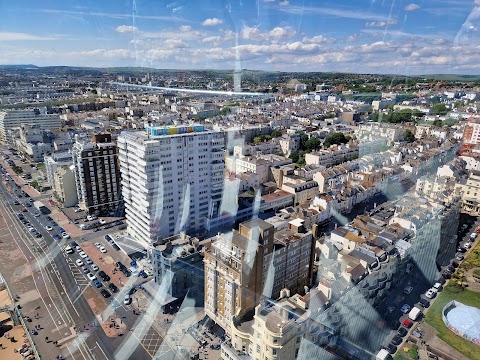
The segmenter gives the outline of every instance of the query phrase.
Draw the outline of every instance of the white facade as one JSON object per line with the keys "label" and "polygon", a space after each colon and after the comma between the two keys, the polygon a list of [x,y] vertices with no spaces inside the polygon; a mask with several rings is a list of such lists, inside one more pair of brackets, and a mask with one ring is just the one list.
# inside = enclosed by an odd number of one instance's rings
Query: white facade
{"label": "white facade", "polygon": [[209,227],[209,220],[218,216],[224,185],[224,137],[221,132],[203,131],[203,126],[201,131],[178,134],[149,136],[144,132],[124,132],[119,136],[118,141],[122,185],[129,236],[150,243],[156,236],[167,237],[182,231],[194,231]]}
{"label": "white facade", "polygon": [[9,130],[20,127],[23,124],[38,124],[43,129],[55,130],[61,128],[61,120],[57,114],[47,114],[47,108],[39,108],[41,109],[29,110],[10,110],[0,111],[0,135],[4,140],[9,141],[8,134]]}
{"label": "white facade", "polygon": [[377,140],[380,138],[384,138],[391,142],[398,141],[403,138],[404,128],[393,125],[388,125],[377,123],[369,123],[360,125],[358,138],[362,141],[372,141]]}

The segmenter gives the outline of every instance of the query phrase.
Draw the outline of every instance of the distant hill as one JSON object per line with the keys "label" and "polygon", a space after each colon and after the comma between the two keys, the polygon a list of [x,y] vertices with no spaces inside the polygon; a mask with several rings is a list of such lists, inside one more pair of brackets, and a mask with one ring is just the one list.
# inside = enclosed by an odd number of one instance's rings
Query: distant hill
{"label": "distant hill", "polygon": [[39,68],[38,66],[31,64],[21,64],[19,65],[0,65],[0,69],[34,69]]}
{"label": "distant hill", "polygon": [[416,76],[422,78],[423,78],[440,81],[459,81],[472,82],[479,81],[480,79],[480,75],[472,75],[450,74],[430,74],[428,75],[422,75]]}

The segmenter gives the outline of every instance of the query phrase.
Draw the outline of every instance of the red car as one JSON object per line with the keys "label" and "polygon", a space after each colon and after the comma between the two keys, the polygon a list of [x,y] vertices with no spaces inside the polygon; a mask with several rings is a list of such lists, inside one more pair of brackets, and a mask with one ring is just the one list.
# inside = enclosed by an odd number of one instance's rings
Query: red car
{"label": "red car", "polygon": [[22,212],[27,212],[27,210],[24,206],[24,208],[22,208]]}

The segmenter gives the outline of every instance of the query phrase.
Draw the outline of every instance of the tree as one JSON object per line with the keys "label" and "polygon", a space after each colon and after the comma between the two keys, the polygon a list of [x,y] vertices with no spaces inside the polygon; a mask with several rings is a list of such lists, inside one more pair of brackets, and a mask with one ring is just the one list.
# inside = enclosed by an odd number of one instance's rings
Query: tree
{"label": "tree", "polygon": [[39,183],[37,181],[33,181],[30,183],[30,187],[31,186],[36,189],[39,187]]}
{"label": "tree", "polygon": [[320,146],[320,140],[316,138],[311,138],[305,142],[305,150],[307,150],[309,152],[316,149]]}
{"label": "tree", "polygon": [[271,136],[275,138],[277,137],[281,137],[283,134],[281,130],[278,129],[274,130],[271,134]]}
{"label": "tree", "polygon": [[227,106],[223,108],[222,108],[219,113],[221,115],[227,115],[227,114],[231,113],[231,108]]}
{"label": "tree", "polygon": [[257,144],[258,143],[262,142],[262,139],[259,135],[258,137],[254,137],[253,142]]}
{"label": "tree", "polygon": [[329,147],[334,144],[343,144],[348,143],[351,139],[351,137],[349,136],[345,136],[343,133],[339,132],[335,132],[335,133],[331,135],[326,137],[324,142],[324,146]]}
{"label": "tree", "polygon": [[446,104],[439,103],[441,104],[435,104],[433,107],[434,114],[439,115],[444,115],[446,114],[448,110],[445,105]]}
{"label": "tree", "polygon": [[413,142],[415,140],[415,136],[414,135],[411,131],[407,129],[407,131],[406,129],[403,135],[404,139],[409,142]]}
{"label": "tree", "polygon": [[300,154],[296,151],[292,151],[289,157],[291,160],[292,158],[293,163],[297,163],[298,159],[299,161]]}

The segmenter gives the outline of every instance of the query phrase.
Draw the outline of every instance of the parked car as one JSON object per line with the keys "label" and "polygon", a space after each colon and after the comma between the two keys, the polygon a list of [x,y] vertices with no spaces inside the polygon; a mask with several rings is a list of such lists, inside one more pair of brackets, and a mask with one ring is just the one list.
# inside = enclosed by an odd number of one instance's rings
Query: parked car
{"label": "parked car", "polygon": [[106,289],[102,289],[101,292],[101,293],[104,298],[107,298],[111,297],[110,291],[109,293]]}
{"label": "parked car", "polygon": [[445,269],[442,273],[442,277],[446,279],[447,279],[451,278],[452,274],[450,271],[446,270]]}
{"label": "parked car", "polygon": [[88,257],[85,258],[86,263],[90,265],[93,264],[93,261]]}
{"label": "parked car", "polygon": [[82,270],[84,274],[88,274],[89,273],[89,269],[88,268],[84,266],[83,268],[82,266]]}
{"label": "parked car", "polygon": [[433,299],[431,298],[435,297],[436,291],[433,289],[429,289],[425,294],[426,297],[430,299]]}
{"label": "parked car", "polygon": [[463,255],[459,253],[459,254],[456,255],[455,259],[459,261],[463,261],[464,259],[464,255]]}
{"label": "parked car", "polygon": [[48,225],[44,227],[46,228],[45,229],[48,231],[52,231],[54,229],[50,226]]}
{"label": "parked car", "polygon": [[101,243],[97,242],[96,241],[95,245],[98,249],[99,248],[103,245]]}
{"label": "parked car", "polygon": [[395,345],[399,345],[403,340],[399,335],[395,335],[392,339],[391,343]]}
{"label": "parked car", "polygon": [[394,344],[390,344],[386,347],[387,351],[391,354],[394,354],[397,350],[397,346],[394,345]]}
{"label": "parked car", "polygon": [[443,290],[442,284],[439,282],[437,282],[433,285],[432,289],[433,289],[437,292],[441,292],[439,291]]}
{"label": "parked car", "polygon": [[404,294],[409,295],[413,290],[414,289],[413,286],[407,286],[406,288],[405,286],[404,293]]}
{"label": "parked car", "polygon": [[422,300],[421,298],[419,302],[424,308],[428,308],[430,306],[430,302],[426,299],[422,298]]}
{"label": "parked car", "polygon": [[405,304],[401,307],[400,311],[405,314],[409,312],[411,307],[407,304]]}
{"label": "parked car", "polygon": [[110,290],[114,293],[117,293],[119,290],[117,286],[115,284],[111,283],[108,286]]}
{"label": "parked car", "polygon": [[132,301],[132,299],[130,295],[128,294],[126,294],[124,298],[124,303],[125,305],[129,305]]}
{"label": "parked car", "polygon": [[403,337],[407,335],[408,331],[406,328],[402,327],[400,329],[399,327],[398,334],[399,336]]}
{"label": "parked car", "polygon": [[131,272],[126,268],[121,269],[122,273],[127,277],[130,277],[131,276]]}
{"label": "parked car", "polygon": [[107,253],[107,251],[105,247],[103,246],[102,245],[99,249],[101,253]]}
{"label": "parked car", "polygon": [[103,271],[99,271],[98,274],[98,276],[102,278],[103,281],[109,281],[110,279],[110,277]]}
{"label": "parked car", "polygon": [[94,280],[96,279],[96,276],[93,274],[89,272],[87,274],[88,279],[93,281]]}
{"label": "parked car", "polygon": [[98,271],[99,269],[99,268],[96,264],[92,264],[91,267],[93,271]]}
{"label": "parked car", "polygon": [[95,287],[98,288],[102,287],[103,286],[101,282],[97,279],[92,281]]}
{"label": "parked car", "polygon": [[76,262],[75,262],[78,267],[80,267],[84,265],[83,261],[79,259],[77,259]]}
{"label": "parked car", "polygon": [[79,254],[80,257],[84,259],[88,257],[88,256],[84,251],[80,251]]}

